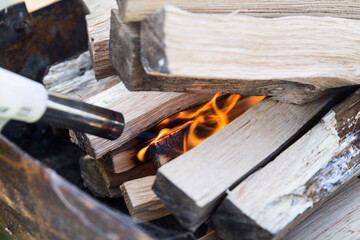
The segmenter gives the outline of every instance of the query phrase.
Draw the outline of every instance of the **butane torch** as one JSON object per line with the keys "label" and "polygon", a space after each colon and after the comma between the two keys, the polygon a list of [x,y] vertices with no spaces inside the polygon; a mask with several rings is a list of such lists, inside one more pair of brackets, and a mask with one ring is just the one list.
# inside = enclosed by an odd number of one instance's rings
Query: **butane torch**
{"label": "butane torch", "polygon": [[118,138],[121,134],[124,128],[124,119],[121,113],[99,107],[50,93],[48,93],[43,85],[4,69],[0,67],[0,131],[9,120],[17,120],[31,123],[42,120],[51,124],[57,127],[67,128],[92,134],[101,137],[113,140]]}

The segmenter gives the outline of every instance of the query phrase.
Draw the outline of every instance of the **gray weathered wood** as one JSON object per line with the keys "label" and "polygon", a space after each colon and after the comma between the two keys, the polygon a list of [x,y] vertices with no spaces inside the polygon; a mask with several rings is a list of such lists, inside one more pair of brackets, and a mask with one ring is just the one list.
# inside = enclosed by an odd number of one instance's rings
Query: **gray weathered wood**
{"label": "gray weathered wood", "polygon": [[307,216],[314,211],[325,201],[334,195],[338,189],[352,180],[357,178],[360,172],[360,90],[331,110],[318,124],[266,166],[249,177],[233,190],[229,194],[213,216],[211,222],[212,228],[222,237],[226,239],[237,239],[240,235],[247,239],[281,239],[293,228]]}
{"label": "gray weathered wood", "polygon": [[214,79],[215,83],[232,86],[236,89],[236,80],[252,82],[265,80],[266,81],[279,80],[311,85],[324,89],[360,84],[360,50],[360,33],[359,20],[336,18],[305,16],[301,16],[278,18],[257,18],[236,15],[196,14],[186,12],[171,6],[166,6],[153,15],[149,16],[142,22],[141,31],[141,60],[146,72],[153,75],[193,78],[195,82],[199,79]]}
{"label": "gray weathered wood", "polygon": [[331,96],[313,103],[302,105],[285,104],[265,99],[258,103],[228,125],[198,146],[187,152],[163,166],[158,171],[154,187],[156,193],[167,207],[180,221],[186,228],[195,228],[207,219],[215,207],[221,200],[227,189],[233,186],[250,173],[266,163],[279,153],[290,142],[299,137],[313,117],[317,115],[319,111],[329,104]]}
{"label": "gray weathered wood", "polygon": [[197,78],[198,79],[188,78],[178,78],[172,77],[154,76],[146,74],[141,63],[140,56],[140,23],[122,23],[119,11],[113,8],[111,19],[110,44],[110,60],[117,72],[120,78],[129,90],[134,91],[159,91],[182,92],[202,92],[215,93],[219,92],[228,93],[235,93],[246,96],[261,96],[265,95],[270,96],[280,101],[285,102],[301,104],[312,101],[328,93],[314,86],[283,81],[253,81],[250,83],[247,81],[237,81],[232,80],[222,81]]}
{"label": "gray weathered wood", "polygon": [[141,0],[117,0],[120,11],[120,17],[125,22],[137,22],[142,20],[149,15],[153,14],[157,10],[165,5],[172,5],[191,12],[198,13],[237,14],[248,15],[258,17],[278,17],[300,15],[327,16],[360,19],[360,7],[357,0],[278,0],[259,0],[255,1],[251,0],[228,0],[224,1],[208,0],[199,0],[195,1],[191,0],[159,0],[155,1]]}
{"label": "gray weathered wood", "polygon": [[349,240],[356,239],[360,234],[360,201],[359,203],[360,195],[360,180],[355,178],[328,201],[322,205],[313,213],[301,223],[284,238],[286,240],[311,239],[322,240],[336,240],[340,239],[345,240]]}

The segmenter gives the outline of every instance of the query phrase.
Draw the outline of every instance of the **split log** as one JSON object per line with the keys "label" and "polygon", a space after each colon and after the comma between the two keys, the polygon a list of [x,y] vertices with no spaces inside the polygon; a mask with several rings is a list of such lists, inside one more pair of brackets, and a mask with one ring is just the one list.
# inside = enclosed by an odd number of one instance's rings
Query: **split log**
{"label": "split log", "polygon": [[109,60],[109,43],[110,23],[111,7],[102,11],[98,11],[90,14],[86,16],[87,26],[88,26],[89,46],[94,66],[95,76],[97,80],[116,74],[114,69]]}
{"label": "split log", "polygon": [[284,102],[300,104],[312,101],[328,93],[328,92],[310,85],[301,84],[283,81],[245,81],[231,80],[223,81],[207,79],[179,78],[147,75],[144,70],[140,58],[140,23],[122,23],[119,11],[113,8],[111,19],[110,44],[110,60],[117,72],[120,78],[129,90],[134,91],[157,91],[180,92],[202,92],[215,93],[219,92],[228,93],[235,93],[246,96],[273,96],[274,99]]}
{"label": "split log", "polygon": [[44,166],[17,147],[0,134],[0,223],[1,231],[6,228],[12,239],[46,240],[65,239],[81,239],[85,240],[106,239],[115,239],[108,236],[121,236],[121,239],[127,240],[142,239],[153,239],[147,235],[142,228],[133,223],[130,217],[111,209],[96,201],[78,189],[63,178],[56,174],[56,172]]}
{"label": "split log", "polygon": [[[190,130],[188,125],[160,139],[154,143],[150,145],[149,150],[150,159],[154,163],[154,167],[157,169],[163,165],[179,156],[184,153],[184,140],[186,133]],[[227,118],[230,123],[262,99],[262,97],[241,97],[236,103],[232,109],[227,114]],[[227,98],[225,95],[223,98],[218,101],[218,106],[223,106],[223,105]]]}
{"label": "split log", "polygon": [[89,10],[90,14],[86,16],[88,30],[89,44],[89,48],[94,66],[95,76],[98,80],[111,76],[115,74],[115,70],[114,69],[109,61],[109,43],[110,21],[110,10],[116,6],[115,0],[104,0],[100,1],[96,0],[83,0],[83,1]]}
{"label": "split log", "polygon": [[286,104],[266,99],[261,101],[225,127],[198,146],[187,152],[160,168],[153,188],[164,204],[179,220],[185,227],[194,229],[207,219],[215,207],[221,200],[227,189],[237,185],[239,181],[269,161],[307,130],[308,126],[323,108],[331,105],[331,96],[312,103],[303,105]]}
{"label": "split log", "polygon": [[136,222],[142,222],[154,220],[166,216],[170,214],[170,213],[162,203],[160,199],[156,196],[152,189],[152,186],[155,180],[155,176],[149,176],[126,182],[120,186],[121,191],[124,198],[130,214]]}
{"label": "split log", "polygon": [[284,238],[286,240],[309,239],[325,240],[334,239],[334,240],[338,239],[347,240],[356,239],[360,234],[360,205],[359,201],[360,197],[360,180],[355,178],[350,183],[338,192],[335,196],[325,203],[316,211],[307,218]]}
{"label": "split log", "polygon": [[217,210],[211,221],[211,227],[222,237],[226,239],[237,239],[240,235],[247,239],[268,239],[272,238],[281,239],[293,228],[307,216],[314,211],[325,201],[334,195],[338,189],[353,179],[357,179],[360,172],[360,120],[360,89],[348,99],[331,110],[317,125],[265,167],[255,173],[230,192],[228,196]]}
{"label": "split log", "polygon": [[333,88],[360,84],[360,65],[360,39],[360,25],[358,20],[335,18],[304,16],[277,18],[255,18],[246,16],[207,14],[194,14],[186,12],[171,6],[167,6],[144,20],[141,26],[141,60],[147,74],[192,78],[195,83],[199,79],[213,79],[212,82],[221,85],[229,85],[236,89],[237,80],[252,82],[253,81],[264,81],[280,80],[311,85],[321,89]]}
{"label": "split log", "polygon": [[122,147],[142,132],[154,126],[162,120],[182,110],[198,105],[211,99],[212,95],[206,94],[183,94],[177,93],[139,92],[131,92],[127,90],[123,83],[120,83],[115,86],[104,91],[85,101],[88,103],[120,112],[125,116],[125,127],[124,131],[119,139],[111,141],[91,135],[83,133],[77,133],[75,141],[86,150],[88,154],[97,159],[112,151]]}
{"label": "split log", "polygon": [[191,12],[200,13],[207,13],[228,14],[232,13],[248,15],[258,17],[278,17],[298,15],[328,16],[360,19],[360,6],[356,0],[324,0],[320,1],[314,0],[271,0],[259,0],[255,1],[249,0],[229,0],[225,1],[203,0],[191,1],[193,0],[159,0],[150,2],[146,0],[117,0],[120,11],[121,20],[125,22],[136,22],[141,21],[146,17],[165,5],[172,5]]}
{"label": "split log", "polygon": [[84,185],[91,190],[91,191],[95,196],[104,197],[116,198],[121,196],[120,185],[127,181],[147,176],[154,175],[156,172],[152,164],[153,163],[146,163],[132,169],[128,171],[118,174],[111,173],[105,170],[101,162],[94,159],[89,156],[84,156],[80,161],[80,165],[81,175],[84,181]]}
{"label": "split log", "polygon": [[43,80],[43,82],[48,90],[48,91],[60,94],[83,101],[115,85],[120,82],[119,78],[115,76],[109,77],[99,82],[96,81],[89,52],[87,51],[77,57],[72,59],[55,65],[50,67],[48,71]]}

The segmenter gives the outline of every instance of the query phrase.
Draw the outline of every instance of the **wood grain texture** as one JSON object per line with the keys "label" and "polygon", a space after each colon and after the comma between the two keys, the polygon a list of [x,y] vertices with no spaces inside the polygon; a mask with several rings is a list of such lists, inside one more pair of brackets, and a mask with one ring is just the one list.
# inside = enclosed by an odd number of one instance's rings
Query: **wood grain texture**
{"label": "wood grain texture", "polygon": [[136,222],[142,222],[154,220],[166,216],[170,214],[170,213],[162,203],[161,201],[152,190],[152,186],[155,180],[155,176],[149,176],[126,182],[120,186],[121,191],[124,198],[130,214]]}
{"label": "wood grain texture", "polygon": [[112,198],[121,197],[120,185],[127,181],[155,174],[155,170],[152,163],[146,163],[119,174],[115,174],[107,171],[104,167],[102,162],[94,159],[87,155],[80,160],[80,165],[81,175],[84,181],[84,184],[95,196]]}
{"label": "wood grain texture", "polygon": [[219,92],[226,93],[235,93],[246,96],[262,96],[264,95],[271,96],[275,99],[284,102],[300,104],[312,101],[328,93],[328,92],[310,85],[301,84],[282,81],[249,81],[232,81],[234,80],[221,81],[214,79],[175,78],[175,77],[154,76],[146,74],[141,63],[140,56],[140,23],[135,22],[131,23],[123,23],[121,19],[119,11],[113,8],[111,19],[110,44],[110,60],[117,72],[120,78],[128,89],[132,91],[191,92],[200,92],[215,93]]}
{"label": "wood grain texture", "polygon": [[113,0],[104,0],[100,1],[96,0],[83,0],[90,13],[86,18],[88,30],[89,44],[89,48],[92,58],[94,65],[95,75],[98,80],[111,76],[115,74],[115,70],[114,69],[109,61],[109,43],[110,21],[110,10],[116,6],[116,2]]}
{"label": "wood grain texture", "polygon": [[341,239],[345,240],[356,239],[360,234],[360,224],[359,220],[360,216],[360,205],[359,201],[360,195],[360,180],[355,178],[333,197],[321,206],[313,213],[301,223],[284,238],[286,240],[309,239],[324,240],[334,240]]}
{"label": "wood grain texture", "polygon": [[119,78],[115,76],[109,77],[99,82],[96,81],[89,52],[87,51],[77,57],[50,67],[48,71],[43,80],[43,82],[48,90],[48,91],[56,93],[80,100],[84,101],[89,98],[115,85],[120,82]]}
{"label": "wood grain texture", "polygon": [[192,94],[170,93],[146,92],[131,92],[127,90],[123,83],[119,83],[113,87],[106,90],[85,101],[85,102],[120,112],[125,116],[125,128],[121,136],[116,140],[112,141],[97,137],[92,135],[80,133],[76,136],[78,144],[84,147],[91,156],[97,159],[103,156],[107,153],[122,147],[125,144],[136,137],[140,133],[154,126],[161,121],[174,114],[185,109],[198,105],[211,99],[212,95],[206,94]]}
{"label": "wood grain texture", "polygon": [[222,237],[226,239],[237,239],[241,235],[246,239],[281,239],[293,228],[307,216],[314,211],[325,201],[334,195],[338,189],[353,179],[357,179],[360,172],[360,120],[360,89],[348,99],[331,110],[318,124],[266,166],[252,175],[230,192],[228,196],[212,218],[211,227]]}
{"label": "wood grain texture", "polygon": [[93,199],[59,176],[51,169],[45,167],[6,139],[0,135],[0,213],[0,225],[2,230],[8,228],[12,239],[23,239],[36,240],[40,239],[49,240],[70,240],[74,239],[85,240],[105,239],[118,240],[152,239],[126,215],[116,212]]}
{"label": "wood grain texture", "polygon": [[230,80],[255,81],[268,80],[280,80],[312,85],[323,89],[360,84],[360,26],[358,20],[338,18],[303,16],[276,18],[257,18],[236,15],[196,14],[186,12],[171,6],[167,6],[145,19],[142,24],[141,31],[141,59],[146,72],[153,75],[162,75],[176,77],[189,77],[206,79],[210,78],[225,81]]}
{"label": "wood grain texture", "polygon": [[154,186],[154,190],[166,206],[186,228],[195,228],[207,219],[215,207],[221,200],[226,190],[253,171],[262,166],[283,150],[287,143],[297,138],[306,128],[306,124],[330,102],[330,97],[309,104],[299,105],[285,104],[265,99],[258,103],[228,125],[195,148],[187,152],[160,168]]}
{"label": "wood grain texture", "polygon": [[360,7],[357,0],[323,0],[319,1],[315,0],[259,0],[255,1],[249,0],[228,0],[224,1],[206,0],[199,0],[195,1],[189,0],[158,0],[154,1],[142,0],[117,0],[121,15],[121,19],[125,22],[137,22],[152,14],[165,5],[172,5],[191,12],[198,13],[237,14],[248,15],[258,17],[278,17],[298,15],[328,16],[360,19]]}

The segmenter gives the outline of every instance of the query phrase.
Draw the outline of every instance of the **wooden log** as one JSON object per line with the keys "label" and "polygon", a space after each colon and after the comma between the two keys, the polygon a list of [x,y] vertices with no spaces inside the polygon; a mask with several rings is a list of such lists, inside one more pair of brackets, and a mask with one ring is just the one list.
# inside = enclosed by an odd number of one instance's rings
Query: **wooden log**
{"label": "wooden log", "polygon": [[116,174],[106,171],[103,166],[101,162],[94,159],[87,155],[80,160],[80,165],[81,175],[84,181],[84,185],[96,196],[103,197],[108,197],[113,198],[120,197],[121,195],[120,185],[127,181],[155,174],[155,170],[152,163],[146,163],[127,171],[120,174]]}
{"label": "wooden log", "polygon": [[264,99],[197,147],[187,152],[160,168],[153,188],[164,204],[179,220],[185,227],[194,229],[207,219],[224,195],[226,190],[235,185],[250,173],[265,164],[284,149],[290,143],[304,132],[317,114],[332,101],[328,97],[309,104],[301,105],[286,104]]}
{"label": "wooden log", "polygon": [[113,9],[111,19],[110,44],[110,60],[117,72],[120,78],[129,90],[134,91],[157,91],[180,92],[202,92],[215,93],[219,92],[228,93],[235,93],[246,96],[273,96],[274,99],[284,102],[301,104],[315,100],[328,93],[328,92],[314,86],[283,81],[250,81],[227,80],[225,86],[224,81],[197,78],[196,81],[192,78],[179,78],[159,76],[154,76],[146,74],[141,63],[140,56],[140,24],[136,22],[134,23],[122,23],[120,14],[117,9]]}
{"label": "wooden log", "polygon": [[[42,239],[46,240],[75,239],[93,240],[98,239],[110,239],[111,236],[121,236],[121,239],[132,240],[137,239],[152,239],[138,226],[127,216],[111,209],[96,201],[59,176],[51,169],[45,167],[6,139],[0,134],[0,223],[1,231],[6,228],[12,239],[27,239],[31,240]],[[111,239],[120,239],[116,237]]]}
{"label": "wooden log", "polygon": [[360,217],[360,206],[359,202],[360,194],[360,183],[359,179],[353,178],[353,180],[342,189],[338,193],[302,222],[283,239],[287,240],[308,239],[326,240],[333,239],[340,239],[345,240],[356,239],[360,234],[360,223],[358,220]]}
{"label": "wooden log", "polygon": [[318,124],[281,154],[273,161],[249,177],[233,190],[229,194],[213,216],[210,225],[220,236],[226,239],[237,239],[240,235],[247,239],[255,238],[260,239],[281,239],[293,228],[307,216],[314,211],[325,201],[334,195],[338,189],[353,179],[357,179],[360,172],[360,143],[359,139],[360,127],[360,89],[354,95],[331,110]]}
{"label": "wooden log", "polygon": [[350,85],[360,85],[360,72],[355,70],[360,68],[360,41],[353,39],[360,39],[360,29],[358,20],[322,17],[302,16],[279,18],[255,18],[246,16],[207,14],[194,14],[186,12],[171,6],[166,6],[155,14],[146,18],[142,23],[141,30],[141,57],[143,66],[148,74],[192,78],[195,83],[197,79],[217,79],[216,84],[230,85],[236,88],[236,80],[247,81],[280,80],[312,85],[321,89],[334,88]]}
{"label": "wooden log", "polygon": [[111,7],[102,11],[97,11],[86,16],[86,18],[88,29],[89,43],[89,47],[94,65],[95,76],[97,80],[116,74],[114,69],[109,60],[109,43],[110,21],[110,14]]}
{"label": "wooden log", "polygon": [[121,80],[115,76],[109,77],[99,82],[96,81],[89,52],[87,51],[77,57],[50,67],[47,74],[44,76],[43,82],[48,90],[48,91],[60,94],[80,100],[85,100],[117,84]]}
{"label": "wooden log", "polygon": [[87,134],[80,133],[76,134],[75,142],[84,147],[88,154],[97,159],[112,151],[120,148],[130,141],[131,141],[140,133],[154,126],[162,120],[182,110],[198,105],[211,99],[212,95],[206,94],[183,94],[177,93],[137,92],[131,92],[127,90],[123,83],[120,83],[115,86],[104,91],[85,101],[88,103],[120,112],[125,116],[125,127],[124,131],[119,139],[111,141]]}
{"label": "wooden log", "polygon": [[89,48],[94,66],[95,76],[98,80],[111,76],[115,74],[115,70],[114,69],[109,61],[109,43],[110,21],[110,10],[116,6],[115,1],[111,0],[105,0],[101,1],[93,0],[83,0],[84,3],[89,10],[90,14],[86,16],[88,31],[89,44]]}
{"label": "wooden log", "polygon": [[[182,128],[166,136],[151,144],[148,151],[149,151],[150,158],[154,165],[156,169],[160,168],[163,165],[179,156],[184,153],[184,139],[186,134],[189,130],[189,125],[187,125]],[[238,100],[234,106],[227,114],[227,119],[229,123],[231,122],[242,114],[258,102],[262,100],[262,97],[243,97]],[[225,102],[228,98],[228,96],[225,96],[217,102],[218,106],[223,106]]]}
{"label": "wooden log", "polygon": [[191,12],[197,13],[238,14],[248,15],[258,17],[278,17],[298,15],[328,16],[360,19],[360,6],[356,0],[324,0],[320,1],[312,0],[274,0],[270,1],[266,0],[259,0],[255,1],[249,0],[229,0],[225,1],[203,0],[194,1],[188,0],[161,0],[150,2],[146,0],[117,0],[120,12],[121,20],[125,22],[136,22],[141,21],[146,17],[152,14],[157,10],[165,5],[172,5]]}
{"label": "wooden log", "polygon": [[160,199],[156,196],[152,189],[152,186],[155,180],[155,176],[149,176],[126,182],[120,186],[121,191],[124,198],[130,214],[136,222],[141,222],[150,221],[169,215],[170,213],[162,203]]}

